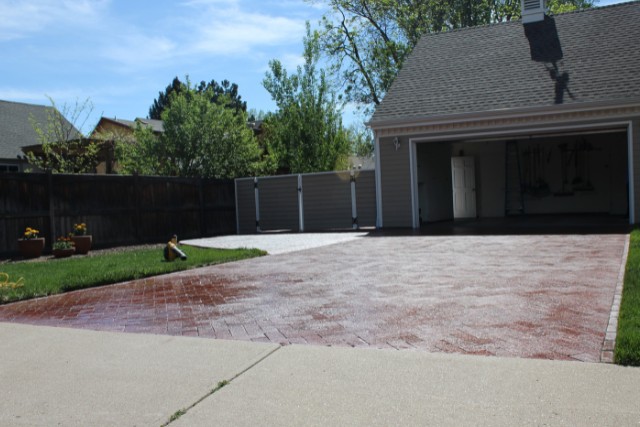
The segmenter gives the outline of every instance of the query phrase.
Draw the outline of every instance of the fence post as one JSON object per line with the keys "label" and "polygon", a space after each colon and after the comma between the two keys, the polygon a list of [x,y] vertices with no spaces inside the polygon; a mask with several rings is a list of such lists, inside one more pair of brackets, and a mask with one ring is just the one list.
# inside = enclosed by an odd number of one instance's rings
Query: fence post
{"label": "fence post", "polygon": [[134,186],[135,208],[135,223],[134,227],[136,239],[139,242],[141,238],[140,234],[141,222],[141,207],[140,209],[141,201],[140,178],[137,172],[134,172],[133,176]]}
{"label": "fence post", "polygon": [[304,232],[304,213],[303,198],[303,194],[302,175],[298,174],[298,194],[299,216],[299,232]]}
{"label": "fence post", "polygon": [[356,190],[356,180],[355,173],[352,169],[350,172],[351,200],[352,216],[352,229],[358,229],[357,207]]}
{"label": "fence post", "polygon": [[199,193],[200,211],[199,210],[200,218],[200,237],[205,237],[206,231],[205,209],[204,194],[204,187],[203,178],[199,177],[201,178],[196,178],[198,186]]}
{"label": "fence post", "polygon": [[52,246],[56,240],[56,235],[55,214],[54,210],[55,206],[54,202],[53,179],[53,175],[51,170],[48,170],[47,173],[48,193],[49,199],[49,216],[50,232],[49,241]]}
{"label": "fence post", "polygon": [[255,208],[256,228],[256,232],[259,233],[261,232],[260,225],[260,216],[259,199],[259,195],[258,178],[254,176],[254,186]]}

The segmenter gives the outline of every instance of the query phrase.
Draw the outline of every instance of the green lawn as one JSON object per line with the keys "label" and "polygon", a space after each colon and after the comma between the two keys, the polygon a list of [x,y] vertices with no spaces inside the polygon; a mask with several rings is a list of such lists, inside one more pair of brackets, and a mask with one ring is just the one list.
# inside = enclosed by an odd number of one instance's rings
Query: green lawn
{"label": "green lawn", "polygon": [[[0,303],[11,302],[91,287],[110,284],[183,270],[265,255],[266,252],[255,249],[205,249],[187,246],[180,246],[189,258],[185,261],[178,259],[172,262],[166,262],[163,258],[163,248],[125,249],[114,252],[109,251],[91,256],[78,256],[62,259],[48,259],[40,261],[0,263]],[[15,288],[10,287],[11,283],[23,285]]]}
{"label": "green lawn", "polygon": [[621,304],[616,343],[614,355],[616,364],[636,366],[640,366],[640,230],[634,230],[631,234],[629,251],[624,281],[624,286]]}

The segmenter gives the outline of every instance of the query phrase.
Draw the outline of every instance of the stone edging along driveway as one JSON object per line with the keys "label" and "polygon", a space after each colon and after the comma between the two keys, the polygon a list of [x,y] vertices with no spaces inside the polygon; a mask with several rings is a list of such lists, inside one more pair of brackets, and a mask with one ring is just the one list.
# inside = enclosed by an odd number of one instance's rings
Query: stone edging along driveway
{"label": "stone edging along driveway", "polygon": [[305,343],[322,345],[409,349],[443,352],[599,362],[606,335],[627,239],[625,234],[591,235],[481,236],[378,236],[374,234],[332,245],[205,268],[0,307],[0,321],[8,321],[117,331],[185,335],[279,343]]}

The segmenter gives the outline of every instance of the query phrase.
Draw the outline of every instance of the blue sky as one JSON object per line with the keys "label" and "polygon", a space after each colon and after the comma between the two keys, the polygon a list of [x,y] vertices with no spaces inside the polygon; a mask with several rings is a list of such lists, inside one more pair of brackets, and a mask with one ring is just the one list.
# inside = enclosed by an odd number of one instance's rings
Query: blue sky
{"label": "blue sky", "polygon": [[[12,101],[49,105],[48,95],[59,105],[69,104],[89,98],[94,106],[93,115],[83,130],[89,131],[101,116],[129,119],[147,116],[149,107],[158,94],[177,76],[183,79],[186,74],[194,82],[226,79],[238,84],[240,94],[252,109],[272,111],[276,108],[261,83],[271,59],[278,59],[291,71],[301,63],[302,40],[306,21],[316,24],[323,12],[322,7],[300,0],[0,0],[0,50],[2,54],[0,88],[0,99]],[[623,1],[601,0],[598,5],[615,4]],[[346,122],[354,120],[349,114]]]}

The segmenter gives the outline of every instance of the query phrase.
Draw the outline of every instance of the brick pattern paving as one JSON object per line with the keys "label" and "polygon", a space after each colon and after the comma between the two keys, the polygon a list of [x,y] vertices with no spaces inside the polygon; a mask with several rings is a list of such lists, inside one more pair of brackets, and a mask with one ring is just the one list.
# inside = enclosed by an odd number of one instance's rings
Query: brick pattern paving
{"label": "brick pattern paving", "polygon": [[625,248],[626,235],[468,236],[402,236],[370,237],[292,254],[276,255],[13,304],[0,306],[0,321],[130,332],[195,336],[264,342],[427,350],[441,352],[590,361],[600,360]]}

